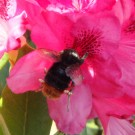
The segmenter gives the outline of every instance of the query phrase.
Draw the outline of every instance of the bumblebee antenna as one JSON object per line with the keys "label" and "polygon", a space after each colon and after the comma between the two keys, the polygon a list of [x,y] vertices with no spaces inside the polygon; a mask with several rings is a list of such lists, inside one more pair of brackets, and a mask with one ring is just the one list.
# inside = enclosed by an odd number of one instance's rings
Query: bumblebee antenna
{"label": "bumblebee antenna", "polygon": [[90,54],[87,52],[81,57],[80,62],[81,65],[88,56]]}
{"label": "bumblebee antenna", "polygon": [[68,99],[67,108],[67,112],[69,112],[70,106],[70,96],[72,95],[68,94]]}
{"label": "bumblebee antenna", "polygon": [[89,53],[87,52],[82,56],[81,60],[83,60],[83,61],[88,57]]}

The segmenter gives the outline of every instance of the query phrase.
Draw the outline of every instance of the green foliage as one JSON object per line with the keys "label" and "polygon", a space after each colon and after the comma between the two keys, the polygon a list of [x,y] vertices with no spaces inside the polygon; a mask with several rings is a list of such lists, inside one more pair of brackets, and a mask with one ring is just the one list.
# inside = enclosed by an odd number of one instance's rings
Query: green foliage
{"label": "green foliage", "polygon": [[8,54],[6,52],[0,60],[0,70],[2,70],[2,69],[6,64],[8,61]]}
{"label": "green foliage", "polygon": [[87,122],[86,127],[80,135],[102,135],[102,132],[101,125],[99,124],[96,123],[99,122],[97,119],[92,119],[94,120],[91,120]]}
{"label": "green foliage", "polygon": [[[1,110],[0,108],[1,113],[0,120],[1,126],[3,130],[2,131],[5,134],[3,135],[8,135],[7,132],[10,135],[49,135],[50,130],[51,126],[51,119],[49,118],[48,111],[45,99],[41,93],[39,91],[38,93],[34,92],[28,92],[24,94],[20,94],[18,95],[14,94],[6,87],[3,92],[2,94],[1,103]],[[0,127],[0,131],[1,133],[1,128]]]}
{"label": "green foliage", "polygon": [[[9,69],[9,65],[10,65],[8,61],[8,55],[6,52],[4,55],[0,60],[0,96],[1,94],[1,93],[6,84],[6,79],[8,75]],[[1,134],[0,133],[0,135],[1,135]]]}
{"label": "green foliage", "polygon": [[31,31],[27,30],[24,35],[26,38],[27,42],[32,48],[36,48],[36,45],[32,42],[31,38],[30,34],[31,36]]}
{"label": "green foliage", "polygon": [[25,45],[19,49],[18,52],[17,60],[30,52],[34,50],[31,46],[27,45]]}

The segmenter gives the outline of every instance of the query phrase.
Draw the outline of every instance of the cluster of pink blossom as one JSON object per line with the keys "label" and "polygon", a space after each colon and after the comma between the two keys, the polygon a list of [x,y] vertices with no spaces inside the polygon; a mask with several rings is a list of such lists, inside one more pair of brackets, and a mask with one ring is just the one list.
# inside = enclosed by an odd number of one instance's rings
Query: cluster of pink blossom
{"label": "cluster of pink blossom", "polygon": [[67,113],[67,94],[62,94],[57,100],[47,99],[50,117],[55,121],[58,128],[61,131],[68,134],[77,134],[81,132],[85,126],[88,119],[98,117],[103,125],[105,135],[135,135],[135,129],[132,125],[135,112],[135,67],[135,0],[53,0],[28,0],[24,1],[18,0],[7,0],[7,3],[3,2],[0,3],[3,7],[2,12],[0,9],[0,27],[1,31],[0,38],[0,56],[6,51],[9,51],[20,46],[18,40],[24,33],[27,28],[31,31],[31,38],[37,47],[35,50],[19,59],[14,67],[13,67],[7,80],[8,85],[13,92],[18,94],[30,91],[35,91],[40,88],[41,84],[38,79],[44,79],[44,68],[49,69],[53,62],[44,54],[44,49],[46,49],[59,52],[68,48],[72,48],[78,52],[80,56],[81,56],[88,52],[88,56],[80,68],[82,73],[83,79],[80,85],[75,85],[72,96],[70,98],[70,109]]}
{"label": "cluster of pink blossom", "polygon": [[19,38],[23,35],[26,29],[26,27],[25,29],[27,22],[26,24],[26,19],[27,15],[25,11],[24,10],[20,11],[17,11],[17,4],[16,0],[0,0],[0,31],[0,59],[4,53],[5,52],[7,52],[11,50],[16,49],[20,47],[20,42]]}

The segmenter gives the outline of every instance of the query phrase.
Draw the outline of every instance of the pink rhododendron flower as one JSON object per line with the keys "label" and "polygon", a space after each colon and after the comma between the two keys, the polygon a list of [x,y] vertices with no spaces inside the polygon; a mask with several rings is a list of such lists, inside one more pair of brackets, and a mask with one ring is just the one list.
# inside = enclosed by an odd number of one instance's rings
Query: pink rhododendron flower
{"label": "pink rhododendron flower", "polygon": [[[54,59],[48,56],[47,50],[55,51],[58,53],[68,48],[76,50],[81,57],[88,52],[88,56],[80,68],[83,79],[80,85],[75,85],[69,104],[70,109],[67,113],[68,99],[67,95],[63,94],[57,100],[47,99],[50,117],[55,120],[58,129],[68,134],[76,134],[82,131],[88,118],[94,117],[95,115],[99,117],[105,130],[106,135],[114,135],[112,131],[114,127],[113,124],[117,125],[116,132],[125,134],[125,131],[130,134],[135,132],[134,131],[126,120],[135,113],[134,98],[134,70],[134,32],[134,14],[133,10],[129,10],[124,14],[122,12],[116,16],[115,11],[117,11],[122,2],[121,0],[114,8],[112,11],[92,14],[86,13],[72,14],[61,14],[51,11],[43,11],[35,18],[38,20],[31,28],[31,37],[33,41],[37,46],[38,49],[21,58],[12,69],[7,80],[8,85],[14,93],[20,93],[39,90],[41,86],[39,79],[44,79],[45,76],[44,69],[49,69],[55,61]],[[62,1],[51,3],[51,1],[33,1],[31,3],[39,6],[37,2],[43,6],[48,6],[48,3],[55,4],[59,7],[59,5],[63,5],[67,8],[71,7],[71,1],[62,2]],[[77,1],[77,3],[80,7],[78,9],[84,7],[79,5],[85,1]],[[127,126],[123,126],[126,130],[121,130],[123,123],[127,123]],[[94,6],[100,2],[102,1],[96,1]],[[54,8],[50,6],[46,9]]]}
{"label": "pink rhododendron flower", "polygon": [[0,32],[1,30],[0,37],[0,57],[2,56],[4,52],[7,52],[13,49],[15,49],[19,47],[20,47],[19,38],[20,37],[24,34],[25,30],[26,29],[24,24],[25,22],[26,14],[24,10],[22,13],[15,16],[16,10],[16,4],[17,4],[15,0],[10,0],[8,1],[2,1],[0,2],[2,9],[0,11]]}
{"label": "pink rhododendron flower", "polygon": [[[91,109],[92,102],[91,101],[91,92],[89,87],[85,81],[79,86],[75,86],[73,96],[71,96],[70,107],[70,112],[67,112],[67,109],[68,99],[67,95],[63,94],[59,99],[55,100],[48,99],[48,103],[49,107],[50,115],[58,124],[57,123],[58,128],[65,132],[73,134],[81,132],[81,131],[85,126],[86,121]],[[53,62],[53,58],[52,60],[45,54],[45,50],[41,49],[39,49],[28,54],[19,60],[15,66],[12,70],[10,76],[7,80],[9,86],[13,91],[15,93],[22,93],[28,91],[34,91],[39,89],[41,85],[40,81],[39,83],[39,78],[44,78],[45,74],[44,73],[44,68],[50,69],[49,68]],[[74,120],[75,117],[77,117],[77,121]],[[59,110],[59,113],[56,112],[56,108],[58,112]],[[18,86],[15,84],[18,82]],[[19,83],[21,80],[23,82]],[[83,112],[82,114],[82,110],[84,110]],[[18,87],[14,87],[14,86],[16,86]]]}
{"label": "pink rhododendron flower", "polygon": [[[34,26],[31,33],[32,39],[39,48],[44,48],[54,50],[59,52],[59,51],[63,50],[68,47],[76,49],[80,54],[81,55],[83,49],[83,53],[89,51],[91,56],[89,56],[89,68],[88,66],[84,67],[85,72],[84,73],[86,77],[89,73],[90,75],[89,79],[88,77],[89,82],[93,88],[92,91],[98,95],[111,96],[117,95],[118,96],[121,92],[120,93],[121,86],[118,85],[118,80],[121,76],[121,72],[119,68],[115,63],[115,61],[111,56],[117,49],[119,40],[120,38],[120,28],[119,23],[115,17],[108,14],[103,16],[97,15],[98,16],[92,15],[83,15],[80,17],[76,16],[76,20],[75,17],[72,23],[67,17],[57,14],[58,13],[49,12],[51,13],[44,13],[37,25]],[[101,88],[99,85],[99,79],[102,84],[103,84]],[[107,77],[109,81],[105,81]],[[112,72],[109,71],[111,70]]]}
{"label": "pink rhododendron flower", "polygon": [[[114,16],[108,13],[104,14],[98,14],[94,15],[86,14],[81,14],[75,17],[74,15],[69,17],[52,12],[43,12],[39,18],[40,21],[33,27],[31,36],[33,40],[39,48],[43,48],[59,52],[65,49],[70,48],[74,49],[78,52],[80,56],[83,56],[86,52],[90,54],[82,65],[81,68],[82,75],[84,79],[79,86],[76,85],[73,91],[73,95],[71,97],[70,107],[70,111],[67,113],[67,99],[64,93],[59,99],[55,100],[48,99],[49,112],[52,119],[54,119],[56,123],[58,128],[65,133],[74,134],[80,133],[84,126],[91,112],[91,103],[92,105],[91,93],[98,96],[98,95],[109,98],[118,97],[122,95],[121,88],[122,87],[119,83],[119,79],[121,76],[121,71],[119,66],[115,62],[112,56],[114,55],[118,48],[118,44],[120,39],[120,25],[118,19]],[[47,52],[43,49],[39,49],[28,54],[19,60],[11,71],[8,79],[7,80],[8,85],[14,93],[22,93],[28,91],[34,91],[40,88],[40,84],[39,79],[43,79],[45,75],[44,72],[44,68],[48,69],[52,65],[54,61],[49,59],[45,52]]]}

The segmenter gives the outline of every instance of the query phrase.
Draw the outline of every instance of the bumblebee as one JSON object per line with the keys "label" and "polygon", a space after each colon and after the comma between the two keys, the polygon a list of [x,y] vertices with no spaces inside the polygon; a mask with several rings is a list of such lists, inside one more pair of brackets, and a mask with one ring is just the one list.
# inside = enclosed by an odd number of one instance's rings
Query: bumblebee
{"label": "bumblebee", "polygon": [[42,80],[40,79],[41,84],[42,82],[41,89],[42,91],[45,96],[52,99],[53,98],[59,98],[61,94],[66,93],[69,95],[71,95],[74,87],[79,81],[76,80],[80,79],[81,80],[82,78],[79,72],[80,72],[79,69],[81,65],[82,65],[88,54],[89,53],[84,54],[83,57],[80,58],[79,54],[73,49],[65,49],[57,55],[56,53],[48,52],[48,54],[52,57],[56,59],[56,60],[48,70],[49,71],[45,71],[45,75],[44,80]]}

